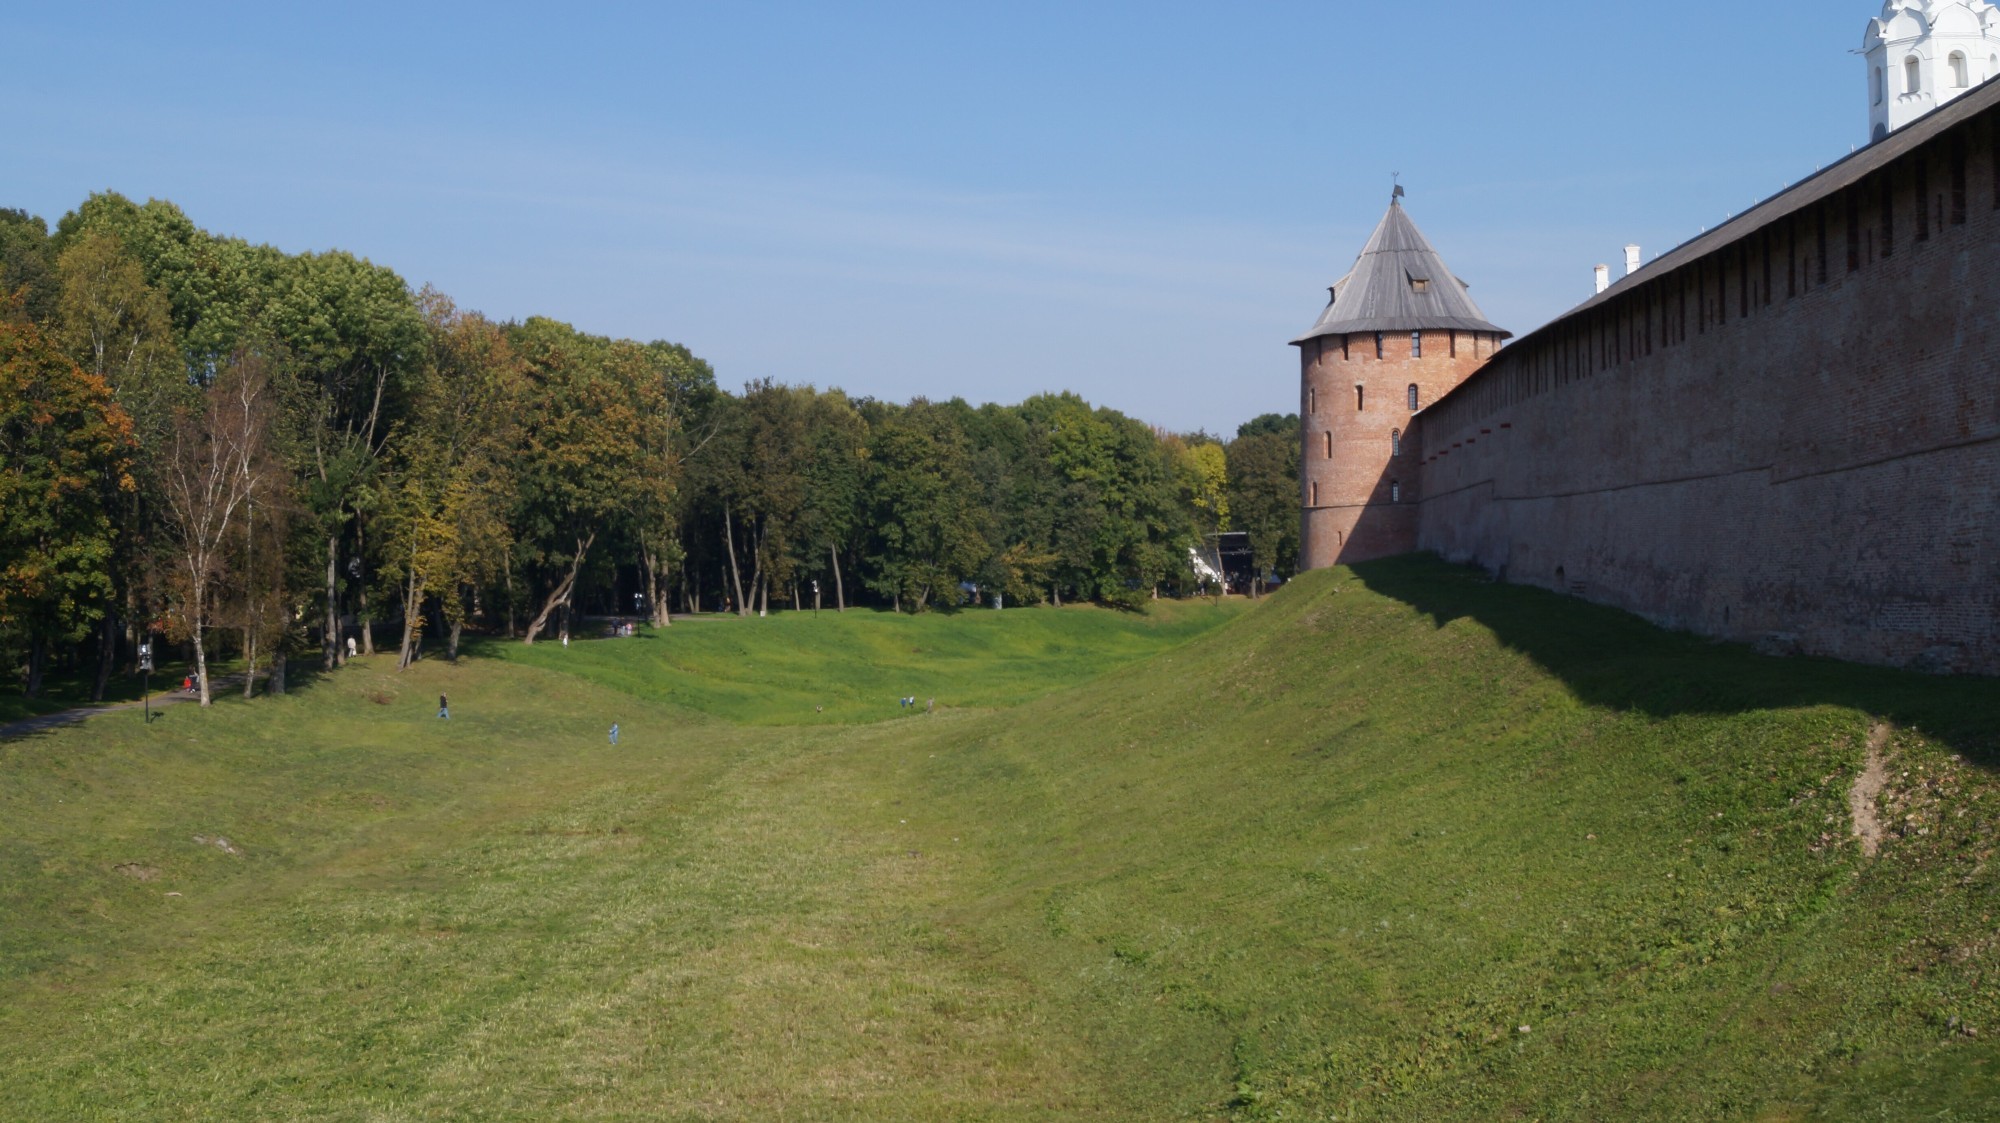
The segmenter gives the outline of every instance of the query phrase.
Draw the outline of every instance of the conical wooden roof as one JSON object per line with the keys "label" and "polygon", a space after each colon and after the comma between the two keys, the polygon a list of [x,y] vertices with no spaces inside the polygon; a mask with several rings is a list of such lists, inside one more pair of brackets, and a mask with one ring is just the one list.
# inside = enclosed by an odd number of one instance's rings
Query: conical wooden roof
{"label": "conical wooden roof", "polygon": [[1466,285],[1452,273],[1397,200],[1393,201],[1350,273],[1332,288],[1332,298],[1314,328],[1291,342],[1298,345],[1319,337],[1357,333],[1450,330],[1512,335],[1488,321],[1469,295]]}

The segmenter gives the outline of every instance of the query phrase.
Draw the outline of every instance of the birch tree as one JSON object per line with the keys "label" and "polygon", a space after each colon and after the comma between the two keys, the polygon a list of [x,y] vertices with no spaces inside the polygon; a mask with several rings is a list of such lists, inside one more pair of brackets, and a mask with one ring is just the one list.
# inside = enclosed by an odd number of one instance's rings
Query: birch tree
{"label": "birch tree", "polygon": [[213,621],[215,586],[222,576],[232,525],[247,515],[247,507],[268,491],[273,471],[268,444],[272,409],[269,371],[260,357],[241,353],[225,367],[196,406],[177,409],[159,469],[169,530],[176,546],[176,578],[170,590],[170,618],[176,634],[190,640],[194,647],[200,704],[205,707],[212,703],[205,637]]}

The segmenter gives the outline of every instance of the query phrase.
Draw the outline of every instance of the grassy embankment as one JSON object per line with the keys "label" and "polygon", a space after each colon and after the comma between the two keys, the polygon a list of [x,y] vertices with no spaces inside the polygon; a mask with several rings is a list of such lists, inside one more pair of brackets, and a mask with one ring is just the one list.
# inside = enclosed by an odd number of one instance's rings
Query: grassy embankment
{"label": "grassy embankment", "polygon": [[[0,1119],[375,1119],[1985,1119],[2000,1113],[1993,825],[1996,687],[1753,655],[1423,561],[1316,575],[1248,614],[1177,605],[1152,621],[1082,610],[903,620],[875,615],[688,624],[655,639],[545,648],[398,675],[356,667],[290,699],[172,712],[149,732],[122,715],[0,749]],[[1890,841],[1870,860],[1849,839],[1846,794],[1875,720],[1890,721]],[[939,698],[937,716],[879,721],[907,694]],[[439,690],[454,696],[449,727],[430,717]],[[191,841],[223,834],[242,854]]]}
{"label": "grassy embankment", "polygon": [[1197,636],[1248,607],[1241,602],[1163,602],[1148,616],[1094,610],[968,610],[914,617],[864,611],[779,614],[747,622],[722,616],[688,620],[638,638],[570,646],[485,642],[477,653],[570,674],[632,694],[749,725],[848,724],[898,716],[903,697],[959,709],[1012,706],[1082,682]]}

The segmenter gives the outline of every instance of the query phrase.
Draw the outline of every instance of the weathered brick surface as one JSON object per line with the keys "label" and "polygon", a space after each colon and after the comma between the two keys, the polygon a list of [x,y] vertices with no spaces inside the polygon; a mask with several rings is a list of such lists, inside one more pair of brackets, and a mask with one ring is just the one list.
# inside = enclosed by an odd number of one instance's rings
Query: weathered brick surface
{"label": "weathered brick surface", "polygon": [[[1460,383],[1494,353],[1497,340],[1491,335],[1433,330],[1423,333],[1422,355],[1415,355],[1411,332],[1383,335],[1379,358],[1375,334],[1327,337],[1302,345],[1302,560],[1308,569],[1406,553],[1416,549],[1419,446],[1410,431],[1414,415],[1409,403],[1408,387],[1416,385],[1420,410]],[[1400,454],[1395,453],[1398,433],[1404,441]]]}
{"label": "weathered brick surface", "polygon": [[2000,168],[2000,113],[1985,112],[1824,203],[1811,204],[1678,270],[1641,278],[1624,296],[1575,315],[1499,354],[1452,396],[1415,419],[1423,451],[1416,494],[1416,546],[1487,567],[1509,580],[1557,588],[1698,633],[1762,641],[1859,661],[2000,674]]}

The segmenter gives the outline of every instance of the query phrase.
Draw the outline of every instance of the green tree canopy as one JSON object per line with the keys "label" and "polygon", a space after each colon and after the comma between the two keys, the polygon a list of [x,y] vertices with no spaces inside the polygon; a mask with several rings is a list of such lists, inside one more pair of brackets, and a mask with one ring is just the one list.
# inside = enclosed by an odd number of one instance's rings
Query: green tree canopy
{"label": "green tree canopy", "polygon": [[[59,288],[54,269],[54,254],[46,224],[42,219],[17,209],[0,209],[0,309],[11,309],[10,314],[38,323],[47,323],[53,316]],[[19,304],[4,303],[11,297],[18,297]]]}
{"label": "green tree canopy", "polygon": [[1282,576],[1295,572],[1298,560],[1301,510],[1300,493],[1300,445],[1295,417],[1288,426],[1268,426],[1240,437],[1227,447],[1228,495],[1233,527],[1248,534],[1259,575],[1275,572]]}
{"label": "green tree canopy", "polygon": [[131,421],[116,404],[104,380],[81,369],[30,323],[0,317],[0,629],[26,637],[30,647],[29,693],[38,690],[43,654],[50,642],[81,640],[101,615],[113,592],[110,571],[116,527],[112,516],[115,496],[136,487],[130,473],[134,441]]}

